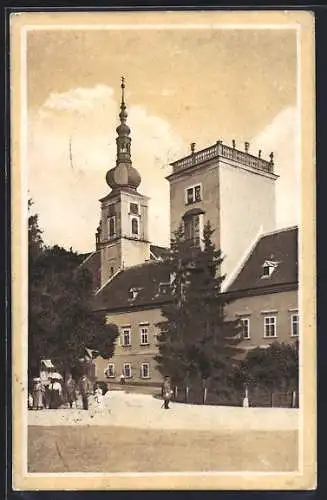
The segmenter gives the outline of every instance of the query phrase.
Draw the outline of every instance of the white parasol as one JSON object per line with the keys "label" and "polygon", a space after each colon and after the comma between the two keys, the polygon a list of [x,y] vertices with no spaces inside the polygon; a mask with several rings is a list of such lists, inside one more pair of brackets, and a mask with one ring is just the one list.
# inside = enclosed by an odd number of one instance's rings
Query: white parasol
{"label": "white parasol", "polygon": [[63,378],[61,374],[57,372],[52,373],[50,374],[50,378],[58,380],[61,380]]}

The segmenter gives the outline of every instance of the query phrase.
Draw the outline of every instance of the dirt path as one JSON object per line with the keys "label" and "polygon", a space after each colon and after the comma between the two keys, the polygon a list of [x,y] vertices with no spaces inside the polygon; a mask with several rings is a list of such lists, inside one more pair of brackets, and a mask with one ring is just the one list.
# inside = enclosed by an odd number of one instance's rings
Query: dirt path
{"label": "dirt path", "polygon": [[269,432],[252,431],[248,432],[229,432],[215,433],[206,431],[154,430],[133,429],[120,427],[88,426],[61,426],[57,427],[30,427],[28,435],[28,472],[58,472],[137,472],[246,471],[291,471],[297,469],[297,431]]}
{"label": "dirt path", "polygon": [[122,391],[112,391],[104,400],[104,405],[103,409],[97,409],[92,402],[89,410],[72,409],[28,411],[28,426],[76,426],[85,425],[129,427],[140,429],[174,430],[190,430],[220,432],[261,431],[297,431],[299,423],[299,411],[295,409],[273,408],[252,408],[191,405],[172,403],[169,410],[162,409],[162,401],[154,398],[150,395],[126,393]]}

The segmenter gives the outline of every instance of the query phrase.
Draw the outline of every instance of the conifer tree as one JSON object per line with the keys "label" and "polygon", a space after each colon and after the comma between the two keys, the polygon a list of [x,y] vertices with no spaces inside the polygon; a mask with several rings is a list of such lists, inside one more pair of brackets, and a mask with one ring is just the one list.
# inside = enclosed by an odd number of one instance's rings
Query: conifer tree
{"label": "conifer tree", "polygon": [[172,241],[170,255],[166,263],[173,277],[171,301],[162,307],[162,314],[165,319],[159,325],[161,332],[158,338],[159,353],[156,358],[160,372],[164,375],[169,375],[174,383],[194,387],[205,382],[217,390],[222,391],[226,384],[227,377],[232,365],[234,356],[239,352],[237,335],[238,331],[236,323],[227,321],[225,314],[226,300],[221,292],[221,285],[224,279],[221,274],[222,254],[220,250],[216,249],[211,239],[213,232],[209,222],[204,227],[203,238],[201,247],[196,247],[184,239],[182,227],[177,230]]}

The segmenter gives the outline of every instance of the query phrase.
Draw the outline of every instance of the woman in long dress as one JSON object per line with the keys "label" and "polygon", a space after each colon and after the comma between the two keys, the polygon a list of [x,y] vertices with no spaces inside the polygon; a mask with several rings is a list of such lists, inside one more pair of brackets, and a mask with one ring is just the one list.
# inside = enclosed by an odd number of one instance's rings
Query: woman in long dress
{"label": "woman in long dress", "polygon": [[49,390],[50,390],[50,409],[57,409],[61,406],[62,402],[62,389],[61,385],[59,381],[55,379],[51,379]]}
{"label": "woman in long dress", "polygon": [[33,395],[32,393],[33,401],[33,408],[37,409],[38,410],[43,408],[43,388],[40,377],[37,377],[33,379]]}

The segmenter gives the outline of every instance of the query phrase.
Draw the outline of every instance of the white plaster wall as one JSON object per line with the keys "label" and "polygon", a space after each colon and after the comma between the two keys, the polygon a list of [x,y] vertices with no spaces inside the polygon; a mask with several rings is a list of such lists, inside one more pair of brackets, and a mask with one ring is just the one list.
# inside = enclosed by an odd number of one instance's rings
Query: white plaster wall
{"label": "white plaster wall", "polygon": [[245,252],[249,249],[260,231],[265,233],[276,229],[275,184],[276,180],[233,166],[221,161],[219,167],[220,226],[221,249],[225,257],[221,271],[228,276],[232,273],[242,260]]}
{"label": "white plaster wall", "polygon": [[121,241],[121,254],[122,262],[121,264],[125,267],[129,267],[141,264],[150,259],[150,243],[138,240],[131,240],[123,238]]}

